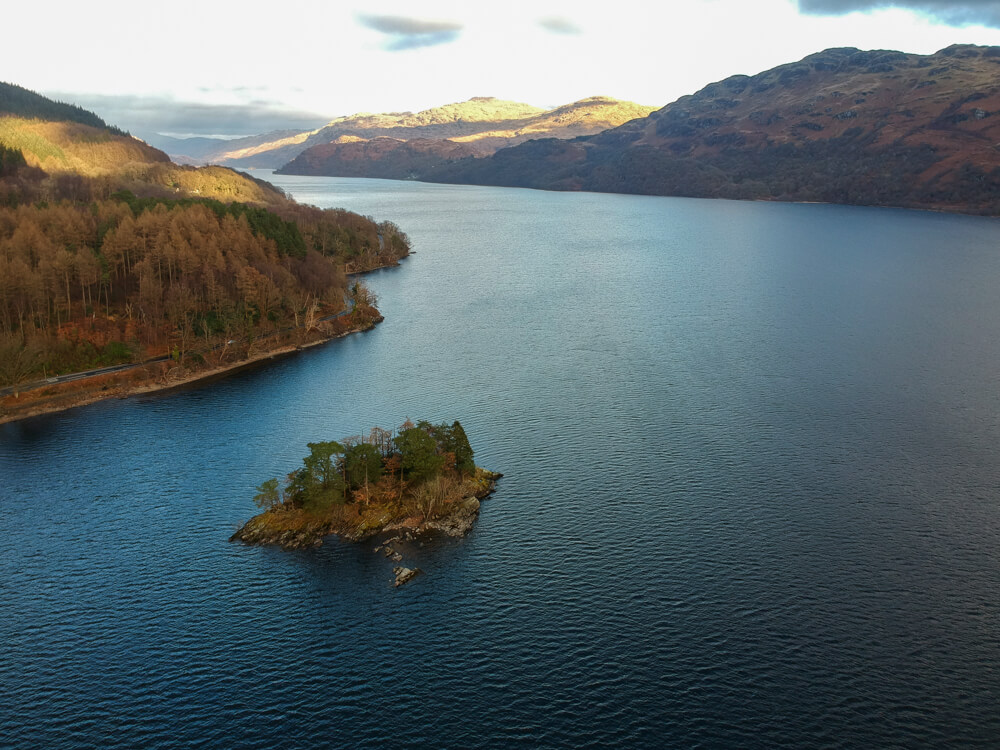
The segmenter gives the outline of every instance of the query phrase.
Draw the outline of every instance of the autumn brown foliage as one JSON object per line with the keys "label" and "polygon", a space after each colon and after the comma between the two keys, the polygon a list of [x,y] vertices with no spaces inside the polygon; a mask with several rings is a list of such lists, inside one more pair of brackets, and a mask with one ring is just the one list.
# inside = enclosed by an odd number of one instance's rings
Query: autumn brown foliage
{"label": "autumn brown foliage", "polygon": [[[376,266],[406,253],[405,237],[394,228],[342,211],[323,211],[284,200],[272,209],[200,199],[141,199],[121,191],[106,199],[23,202],[24,186],[9,180],[0,184],[0,197],[6,187],[16,198],[0,208],[0,344],[17,353],[17,366],[0,375],[7,385],[36,376],[136,360],[167,351],[181,361],[196,343],[203,351],[237,339],[245,343],[304,322],[308,314],[327,316],[344,308],[347,287],[345,264],[367,261]],[[78,196],[93,191],[91,181],[66,180],[63,185],[44,186],[44,191]]]}

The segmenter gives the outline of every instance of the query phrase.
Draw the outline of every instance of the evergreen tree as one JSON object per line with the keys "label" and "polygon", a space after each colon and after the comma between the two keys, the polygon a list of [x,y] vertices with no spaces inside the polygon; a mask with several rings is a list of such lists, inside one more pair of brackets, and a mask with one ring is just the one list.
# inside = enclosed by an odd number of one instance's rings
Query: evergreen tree
{"label": "evergreen tree", "polygon": [[466,434],[459,421],[455,420],[452,425],[450,430],[451,450],[455,457],[455,468],[461,475],[468,475],[475,472],[474,453]]}
{"label": "evergreen tree", "polygon": [[400,432],[393,441],[401,457],[401,464],[404,478],[413,481],[424,481],[436,475],[441,469],[444,463],[444,457],[438,454],[436,441],[426,430],[419,427],[411,427]]}
{"label": "evergreen tree", "polygon": [[353,490],[369,484],[375,484],[382,476],[382,457],[380,452],[375,446],[365,443],[360,443],[346,448],[344,455],[344,465],[348,484]]}

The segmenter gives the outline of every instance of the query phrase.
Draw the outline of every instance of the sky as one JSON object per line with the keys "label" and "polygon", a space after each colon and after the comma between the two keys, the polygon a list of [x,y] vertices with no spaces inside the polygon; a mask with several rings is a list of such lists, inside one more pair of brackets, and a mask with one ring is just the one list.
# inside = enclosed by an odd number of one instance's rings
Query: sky
{"label": "sky", "polygon": [[313,129],[335,117],[361,112],[414,111],[486,95],[549,108],[599,94],[659,107],[733,73],[753,74],[830,47],[880,48],[927,54],[955,43],[1000,44],[1000,0],[613,0],[513,0],[503,3],[452,2],[437,0],[371,0],[365,3],[315,0],[258,1],[174,0],[168,3],[141,3],[130,0],[50,0],[45,3],[10,2],[4,9],[5,40],[0,49],[0,79],[91,109],[107,121],[136,133],[229,136],[254,134],[281,128]]}

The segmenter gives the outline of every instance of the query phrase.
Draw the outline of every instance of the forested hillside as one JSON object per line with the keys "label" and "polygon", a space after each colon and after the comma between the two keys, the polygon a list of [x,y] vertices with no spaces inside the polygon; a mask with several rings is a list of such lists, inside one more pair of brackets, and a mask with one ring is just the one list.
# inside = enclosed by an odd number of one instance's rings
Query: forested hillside
{"label": "forested hillside", "polygon": [[23,87],[0,81],[0,112],[28,119],[51,121],[73,122],[108,131],[114,135],[125,136],[125,132],[113,126],[109,126],[105,121],[95,114],[76,105],[51,100]]}
{"label": "forested hillside", "polygon": [[[145,144],[88,124],[0,117],[0,386],[106,365],[169,355],[176,364],[191,367],[240,360],[251,351],[308,335],[323,336],[351,326],[366,325],[379,316],[362,284],[349,289],[346,273],[395,264],[409,249],[407,237],[390,221],[379,224],[350,212],[299,205],[271,185],[224,168],[180,168]],[[68,135],[73,158],[39,158],[40,131]],[[94,143],[111,149],[88,151],[80,127],[97,134]],[[98,173],[72,170],[74,159],[81,159]],[[17,144],[29,143],[37,150],[26,153]],[[323,323],[341,310],[345,316]],[[65,169],[45,170],[55,162]]]}
{"label": "forested hillside", "polygon": [[[261,335],[290,326],[298,327],[344,308],[347,285],[344,267],[363,268],[392,263],[407,250],[406,238],[389,222],[377,226],[357,215],[288,204],[282,211],[205,199],[140,199],[125,191],[87,204],[68,200],[13,203],[0,207],[0,377],[8,385],[40,375],[80,370],[99,365],[135,361],[168,351],[181,363],[197,341],[202,351],[237,338],[243,348]],[[379,251],[379,233],[386,250]]]}

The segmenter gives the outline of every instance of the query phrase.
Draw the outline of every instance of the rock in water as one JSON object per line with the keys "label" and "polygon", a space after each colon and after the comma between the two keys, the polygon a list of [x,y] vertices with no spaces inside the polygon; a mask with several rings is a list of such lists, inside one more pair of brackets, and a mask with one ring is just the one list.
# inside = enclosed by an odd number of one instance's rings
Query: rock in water
{"label": "rock in water", "polygon": [[393,568],[393,572],[396,576],[395,581],[395,586],[398,587],[406,583],[419,574],[422,573],[422,569],[416,568],[412,569],[404,567],[398,566]]}

